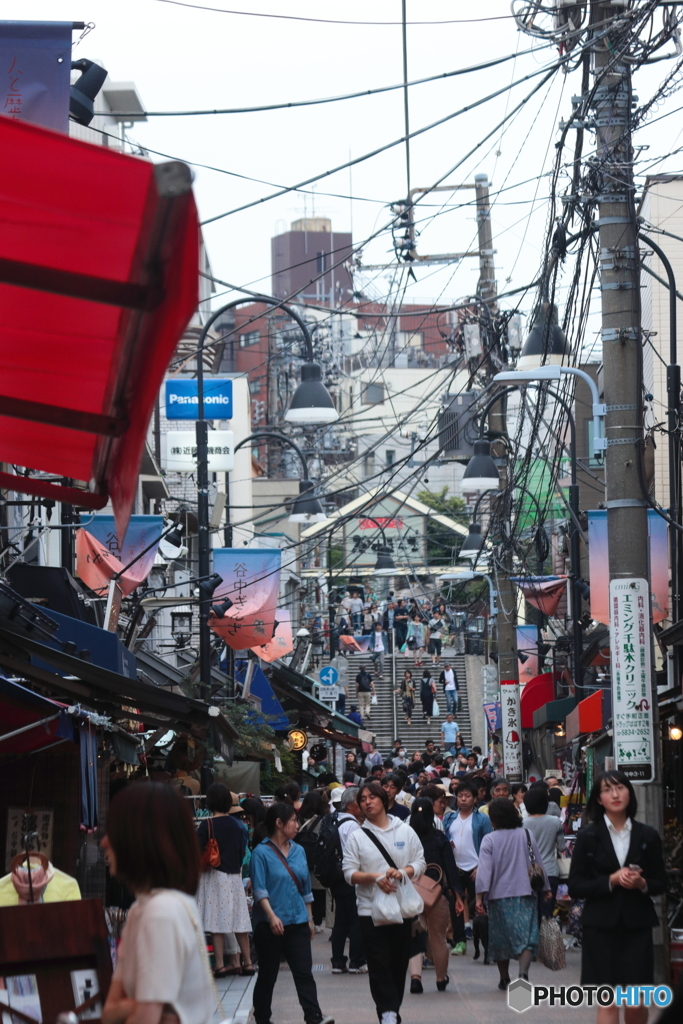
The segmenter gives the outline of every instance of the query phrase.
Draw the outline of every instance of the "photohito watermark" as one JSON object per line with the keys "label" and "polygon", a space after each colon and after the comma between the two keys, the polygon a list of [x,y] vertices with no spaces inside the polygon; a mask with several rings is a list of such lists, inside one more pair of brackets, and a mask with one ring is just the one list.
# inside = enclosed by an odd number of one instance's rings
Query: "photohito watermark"
{"label": "photohito watermark", "polygon": [[646,1007],[666,1008],[672,1000],[672,991],[669,986],[661,985],[605,986],[589,985],[585,986],[575,985],[551,986],[533,985],[527,980],[520,978],[510,983],[508,990],[508,1007],[520,1013],[537,1006],[588,1007],[606,1007],[613,1006],[635,1007],[642,1003]]}

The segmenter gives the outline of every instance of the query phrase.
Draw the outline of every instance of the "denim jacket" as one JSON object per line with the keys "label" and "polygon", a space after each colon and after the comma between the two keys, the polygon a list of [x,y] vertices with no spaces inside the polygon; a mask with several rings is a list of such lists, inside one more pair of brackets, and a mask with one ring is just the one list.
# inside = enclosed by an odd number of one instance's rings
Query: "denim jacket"
{"label": "denim jacket", "polygon": [[[477,855],[479,854],[482,838],[487,834],[494,831],[487,815],[482,815],[476,807],[472,813],[472,832],[473,842]],[[449,833],[450,827],[459,816],[459,810],[451,810],[446,812],[443,818],[443,824],[446,835],[450,838]]]}

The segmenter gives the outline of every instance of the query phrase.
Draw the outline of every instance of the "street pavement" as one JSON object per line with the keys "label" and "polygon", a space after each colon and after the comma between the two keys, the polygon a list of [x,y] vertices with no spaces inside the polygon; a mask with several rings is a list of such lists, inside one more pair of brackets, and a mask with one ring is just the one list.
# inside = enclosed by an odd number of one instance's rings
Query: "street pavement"
{"label": "street pavement", "polygon": [[[473,961],[471,941],[466,957],[450,957],[449,975],[451,982],[445,993],[436,992],[436,978],[434,970],[424,970],[423,975],[424,995],[410,995],[407,984],[401,1015],[404,1024],[452,1024],[453,1020],[472,1021],[481,1024],[498,1024],[502,1021],[514,1021],[518,1024],[595,1024],[595,1010],[590,1008],[533,1008],[522,1016],[507,1007],[507,995],[497,989],[498,973],[495,963],[484,967],[482,959]],[[323,1013],[333,1016],[337,1024],[377,1024],[377,1016],[371,999],[367,975],[331,975],[329,930],[315,936],[313,943],[314,975],[318,988],[319,1001]],[[273,999],[273,1024],[304,1024],[290,971],[282,964]],[[536,962],[531,965],[530,976],[531,983],[547,985],[578,984],[580,971],[580,950],[569,949],[567,953],[567,969],[555,974]],[[511,975],[515,977],[513,961]]]}

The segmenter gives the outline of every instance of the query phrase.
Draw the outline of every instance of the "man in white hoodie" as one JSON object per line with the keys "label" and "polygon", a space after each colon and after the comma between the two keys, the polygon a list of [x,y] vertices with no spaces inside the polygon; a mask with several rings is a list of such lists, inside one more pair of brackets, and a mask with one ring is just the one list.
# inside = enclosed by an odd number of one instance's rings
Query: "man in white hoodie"
{"label": "man in white hoodie", "polygon": [[404,920],[402,924],[375,926],[371,916],[373,898],[378,887],[385,892],[395,892],[405,876],[412,879],[422,874],[426,866],[421,841],[413,829],[398,818],[387,815],[388,796],[378,782],[367,782],[360,787],[357,800],[366,823],[348,837],[344,851],[343,870],[346,881],[355,886],[358,912],[368,965],[371,992],[381,1024],[398,1024],[398,1016],[403,996],[410,951],[411,919]]}

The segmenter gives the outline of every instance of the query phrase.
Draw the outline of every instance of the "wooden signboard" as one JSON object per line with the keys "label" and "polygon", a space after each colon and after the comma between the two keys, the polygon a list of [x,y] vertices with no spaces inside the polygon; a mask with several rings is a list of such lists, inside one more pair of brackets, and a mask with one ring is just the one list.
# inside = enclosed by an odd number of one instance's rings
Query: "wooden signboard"
{"label": "wooden signboard", "polygon": [[48,903],[0,908],[0,1018],[4,1024],[54,1024],[58,1013],[74,1010],[82,1021],[98,1021],[111,983],[112,968],[107,929],[101,901],[96,898],[62,903]]}

